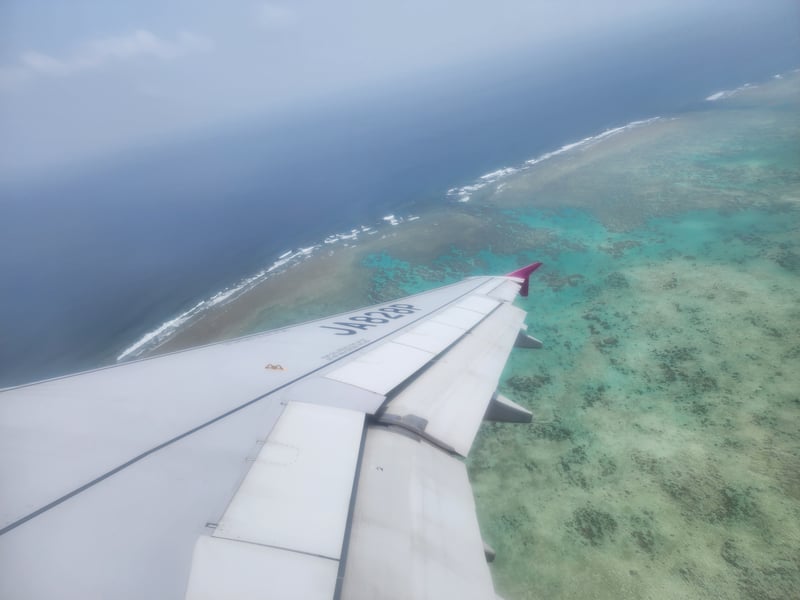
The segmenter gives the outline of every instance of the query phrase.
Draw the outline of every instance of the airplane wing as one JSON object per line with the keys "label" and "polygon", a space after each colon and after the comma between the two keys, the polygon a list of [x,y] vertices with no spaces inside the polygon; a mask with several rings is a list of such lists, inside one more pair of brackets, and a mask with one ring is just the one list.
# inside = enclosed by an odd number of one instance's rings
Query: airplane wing
{"label": "airplane wing", "polygon": [[495,392],[503,367],[512,346],[537,347],[542,344],[522,331],[525,312],[511,304],[518,293],[527,293],[529,277],[540,262],[503,277],[476,277],[407,298],[279,330],[6,390],[0,393],[0,598],[39,598],[300,598],[495,598],[464,462],[482,419],[529,422],[531,414]]}

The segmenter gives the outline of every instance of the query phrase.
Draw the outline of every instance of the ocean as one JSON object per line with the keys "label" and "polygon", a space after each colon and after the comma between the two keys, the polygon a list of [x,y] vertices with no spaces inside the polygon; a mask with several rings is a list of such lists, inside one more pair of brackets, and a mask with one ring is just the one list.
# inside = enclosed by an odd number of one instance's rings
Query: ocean
{"label": "ocean", "polygon": [[523,54],[491,59],[456,72],[432,72],[413,84],[401,81],[395,87],[366,91],[355,98],[330,97],[323,109],[301,109],[276,121],[250,121],[198,133],[188,140],[133,150],[35,179],[0,183],[3,212],[0,222],[0,252],[2,335],[0,343],[0,385],[11,385],[131,358],[212,304],[230,299],[234,289],[263,277],[287,251],[297,258],[327,237],[378,224],[389,214],[407,215],[447,203],[447,191],[479,176],[634,120],[690,110],[710,93],[791,68],[798,55],[783,39],[735,38],[721,31],[715,37],[696,37],[666,53],[635,34],[612,47],[601,46],[589,57],[579,48],[550,57]]}

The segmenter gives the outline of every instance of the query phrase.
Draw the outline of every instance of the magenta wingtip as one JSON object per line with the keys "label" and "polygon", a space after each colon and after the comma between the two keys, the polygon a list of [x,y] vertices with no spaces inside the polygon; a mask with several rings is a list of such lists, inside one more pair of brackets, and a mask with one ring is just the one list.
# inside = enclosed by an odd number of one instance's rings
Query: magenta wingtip
{"label": "magenta wingtip", "polygon": [[536,262],[516,270],[506,275],[508,277],[513,277],[523,279],[522,285],[520,289],[520,295],[526,297],[528,296],[529,288],[529,281],[530,275],[544,264],[540,262]]}

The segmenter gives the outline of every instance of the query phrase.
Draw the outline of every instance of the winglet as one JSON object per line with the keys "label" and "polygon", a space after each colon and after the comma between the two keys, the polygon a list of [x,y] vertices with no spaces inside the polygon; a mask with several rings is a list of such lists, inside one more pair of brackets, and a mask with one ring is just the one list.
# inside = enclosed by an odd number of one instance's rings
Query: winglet
{"label": "winglet", "polygon": [[529,286],[529,279],[531,274],[540,267],[544,263],[536,262],[519,269],[506,275],[506,277],[514,277],[522,279],[523,281],[520,291],[520,295],[526,297],[528,296]]}

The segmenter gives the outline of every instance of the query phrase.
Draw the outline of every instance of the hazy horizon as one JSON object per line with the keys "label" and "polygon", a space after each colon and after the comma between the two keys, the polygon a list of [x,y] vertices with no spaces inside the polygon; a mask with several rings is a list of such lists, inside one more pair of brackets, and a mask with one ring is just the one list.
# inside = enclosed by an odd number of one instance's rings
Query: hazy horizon
{"label": "hazy horizon", "polygon": [[782,0],[764,5],[750,0],[731,5],[717,0],[697,2],[599,3],[579,0],[558,4],[509,0],[490,6],[480,2],[461,3],[455,13],[447,2],[422,2],[386,8],[358,0],[331,7],[322,2],[253,2],[231,7],[224,3],[140,3],[126,9],[91,0],[63,5],[42,0],[38,2],[7,2],[0,9],[4,42],[0,49],[0,181],[76,167],[117,154],[144,152],[160,146],[212,135],[251,123],[274,122],[322,112],[332,103],[348,105],[386,90],[411,98],[442,79],[464,80],[473,72],[478,78],[523,56],[533,69],[571,67],[565,57],[593,56],[638,38],[641,46],[660,47],[667,53],[707,38],[728,48],[749,48],[736,61],[758,60],[758,45],[798,44],[794,25],[800,15],[796,4]]}

